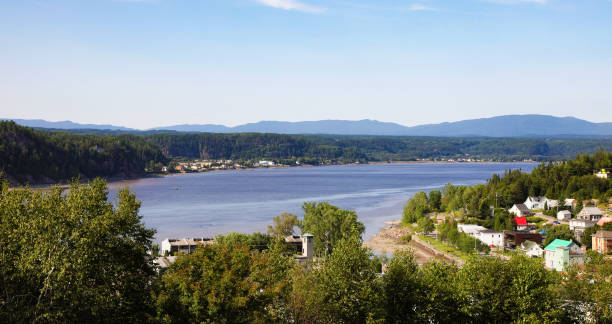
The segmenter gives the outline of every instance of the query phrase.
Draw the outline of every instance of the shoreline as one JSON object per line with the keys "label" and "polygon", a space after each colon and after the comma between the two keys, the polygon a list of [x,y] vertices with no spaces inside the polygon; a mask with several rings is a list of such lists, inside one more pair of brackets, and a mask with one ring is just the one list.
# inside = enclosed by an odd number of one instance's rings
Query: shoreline
{"label": "shoreline", "polygon": [[[352,163],[338,164],[316,165],[287,165],[267,167],[232,169],[221,169],[193,172],[161,173],[156,173],[144,174],[139,176],[121,177],[114,177],[104,178],[109,185],[113,184],[116,185],[123,182],[154,178],[161,178],[173,176],[181,176],[195,174],[201,174],[223,172],[234,172],[251,171],[269,169],[306,168],[325,167],[347,167],[369,165],[435,165],[468,164],[538,164],[541,162],[527,162],[523,161],[517,162],[481,161],[471,161],[469,162],[459,161],[373,161],[366,163]],[[28,184],[29,188],[37,190],[50,190],[58,187],[64,189],[69,189],[70,183],[55,183],[53,184]],[[81,180],[82,183],[86,183],[94,179]],[[23,187],[26,185],[17,185],[14,187]]]}

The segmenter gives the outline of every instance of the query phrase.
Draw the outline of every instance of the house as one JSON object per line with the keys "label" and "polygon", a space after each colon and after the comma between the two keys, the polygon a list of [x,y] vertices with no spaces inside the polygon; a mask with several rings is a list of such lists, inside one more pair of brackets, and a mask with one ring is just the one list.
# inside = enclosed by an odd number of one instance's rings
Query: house
{"label": "house", "polygon": [[494,230],[486,229],[479,232],[478,239],[484,243],[491,247],[498,247],[500,248],[504,246],[504,233],[500,232]]}
{"label": "house", "polygon": [[161,255],[166,255],[166,253],[170,255],[177,253],[181,253],[188,254],[193,252],[197,249],[198,245],[212,244],[215,241],[211,238],[195,238],[171,239],[167,238],[161,242],[161,247],[160,251]]}
{"label": "house", "polygon": [[516,215],[518,217],[522,217],[531,216],[532,214],[529,208],[524,204],[514,204],[509,210],[508,209],[509,213]]}
{"label": "house", "polygon": [[585,253],[578,245],[570,241],[556,239],[549,244],[549,245],[545,247],[545,265],[552,270],[561,271],[566,270],[568,266],[575,265],[579,265],[584,263],[584,259]]}
{"label": "house", "polygon": [[564,206],[567,207],[571,207],[569,208],[573,209],[575,208],[577,204],[577,200],[569,198],[567,199],[565,199]]}
{"label": "house", "polygon": [[602,254],[612,254],[612,231],[598,230],[592,237],[592,249]]}
{"label": "house", "polygon": [[526,217],[515,217],[514,219],[515,227],[516,231],[529,231],[531,228],[527,221]]}
{"label": "house", "polygon": [[571,219],[572,215],[570,211],[566,210],[562,210],[557,213],[557,219],[562,220],[567,220]]}
{"label": "house", "polygon": [[467,234],[472,237],[476,238],[481,231],[487,230],[487,228],[478,225],[468,224],[459,224],[458,223],[457,228],[459,232],[463,232]]}
{"label": "house", "polygon": [[546,199],[546,205],[547,209],[550,209],[559,207],[559,200],[550,199]]}
{"label": "house", "polygon": [[457,227],[458,231],[463,232],[479,240],[485,244],[489,246],[496,247],[504,247],[504,234],[501,232],[494,231],[478,225],[466,224],[458,224]]}
{"label": "house", "polygon": [[582,234],[586,229],[591,227],[595,225],[596,223],[587,219],[571,219],[569,223],[570,231],[573,231],[574,235],[578,241],[581,241],[581,238]]}
{"label": "house", "polygon": [[597,223],[598,226],[602,227],[607,223],[612,223],[612,216],[604,216],[606,217],[602,217]]}
{"label": "house", "polygon": [[612,169],[606,168],[594,172],[595,176],[602,179],[610,179],[608,178],[612,177]]}
{"label": "house", "polygon": [[160,256],[162,257],[158,257],[153,260],[153,263],[160,268],[163,269],[167,268],[176,261],[176,256]]}
{"label": "house", "polygon": [[263,160],[261,161],[259,161],[258,165],[261,167],[270,167],[275,166],[275,162],[271,161],[267,161]]}
{"label": "house", "polygon": [[524,205],[528,207],[527,208],[531,210],[538,209],[545,209],[546,204],[547,202],[547,198],[542,196],[533,197],[529,196],[531,197],[527,197],[526,202],[525,200]]}
{"label": "house", "polygon": [[589,220],[596,222],[603,217],[603,213],[599,208],[595,207],[584,207],[577,216],[578,219],[582,219]]}
{"label": "house", "polygon": [[544,253],[544,249],[541,248],[538,243],[528,240],[526,240],[520,245],[521,249],[527,256],[535,258],[536,257],[542,257],[543,253]]}

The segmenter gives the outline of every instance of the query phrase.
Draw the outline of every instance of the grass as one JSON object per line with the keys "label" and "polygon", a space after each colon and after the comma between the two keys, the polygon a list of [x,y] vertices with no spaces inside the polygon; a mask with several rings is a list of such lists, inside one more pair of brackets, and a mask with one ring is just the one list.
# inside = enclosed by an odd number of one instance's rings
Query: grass
{"label": "grass", "polygon": [[457,248],[446,243],[435,239],[431,237],[422,235],[418,235],[419,238],[429,244],[437,250],[441,251],[462,259],[467,260],[471,255],[464,252],[458,249]]}

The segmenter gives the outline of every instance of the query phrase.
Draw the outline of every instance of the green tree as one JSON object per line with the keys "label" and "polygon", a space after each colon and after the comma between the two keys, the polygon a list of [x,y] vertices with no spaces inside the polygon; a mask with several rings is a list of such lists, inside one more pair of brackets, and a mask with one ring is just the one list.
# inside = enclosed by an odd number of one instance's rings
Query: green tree
{"label": "green tree", "polygon": [[317,203],[311,202],[303,204],[304,215],[303,220],[300,225],[303,233],[308,232],[314,236],[314,251],[316,255],[329,255],[333,250],[340,240],[352,237],[360,238],[365,230],[365,226],[357,220],[357,215],[355,211],[341,209],[326,202]]}
{"label": "green tree", "polygon": [[48,192],[34,191],[28,188],[10,189],[4,182],[0,196],[0,240],[1,244],[0,265],[0,317],[8,323],[33,322],[144,322],[152,312],[152,302],[149,289],[156,273],[146,252],[150,250],[154,231],[144,227],[139,214],[140,203],[128,189],[118,191],[116,206],[109,200],[106,182],[98,179],[85,186],[74,182],[65,194],[58,187]]}
{"label": "green tree", "polygon": [[429,217],[422,217],[422,218],[418,220],[418,228],[419,232],[426,234],[430,234],[429,233],[434,231],[435,230],[435,226],[432,219]]}
{"label": "green tree", "polygon": [[436,212],[440,211],[442,200],[442,194],[440,190],[434,190],[430,192],[428,196],[429,207],[432,211],[436,211]]}
{"label": "green tree", "polygon": [[419,316],[418,312],[425,301],[422,292],[418,266],[414,260],[412,253],[404,250],[395,253],[389,262],[387,270],[382,279],[382,288],[385,299],[383,303],[385,309],[386,321],[390,323],[411,323],[418,322]]}
{"label": "green tree", "polygon": [[569,226],[565,225],[558,225],[554,226],[550,226],[546,227],[546,236],[543,245],[546,246],[556,239],[558,239],[577,242],[576,241],[574,234],[570,231]]}
{"label": "green tree", "polygon": [[404,207],[403,212],[403,217],[402,221],[404,225],[411,224],[417,222],[420,218],[424,217],[429,210],[429,204],[427,199],[427,195],[424,191],[420,191],[412,198],[408,201]]}
{"label": "green tree", "polygon": [[280,215],[273,217],[273,225],[268,225],[268,231],[267,229],[268,234],[285,237],[294,234],[294,227],[298,225],[298,220],[297,215],[285,212]]}
{"label": "green tree", "polygon": [[155,293],[158,321],[165,323],[264,323],[282,320],[285,311],[276,304],[286,299],[290,290],[290,283],[288,275],[295,263],[292,259],[272,250],[264,252],[249,249],[246,244],[238,243],[233,245],[223,244],[213,244],[197,249],[195,253],[178,257],[176,261],[164,275],[161,283]]}
{"label": "green tree", "polygon": [[378,283],[378,275],[369,250],[362,247],[362,241],[358,238],[354,236],[340,240],[330,256],[320,264],[304,273],[301,278],[297,276],[296,284],[292,293],[294,314],[293,322],[360,323],[365,323],[370,319],[379,319],[383,317],[381,305],[382,299],[381,287]]}
{"label": "green tree", "polygon": [[594,235],[600,228],[600,226],[596,225],[593,226],[586,229],[585,229],[581,236],[581,241],[582,245],[586,247],[587,249],[591,249],[592,247],[592,235]]}

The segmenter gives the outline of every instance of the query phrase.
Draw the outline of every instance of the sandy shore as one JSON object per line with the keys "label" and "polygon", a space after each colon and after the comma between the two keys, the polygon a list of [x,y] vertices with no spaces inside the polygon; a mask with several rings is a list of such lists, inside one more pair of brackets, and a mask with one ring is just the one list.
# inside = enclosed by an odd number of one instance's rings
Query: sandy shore
{"label": "sandy shore", "polygon": [[[458,260],[444,256],[441,252],[436,250],[419,240],[414,238],[414,234],[410,228],[401,226],[401,220],[394,220],[396,221],[385,222],[386,226],[380,232],[363,244],[376,252],[390,255],[399,250],[410,250],[413,254],[417,263],[421,265],[434,260],[444,261],[445,262],[461,264],[462,262]],[[408,243],[402,241],[401,238],[407,235],[413,235],[413,239]]]}

